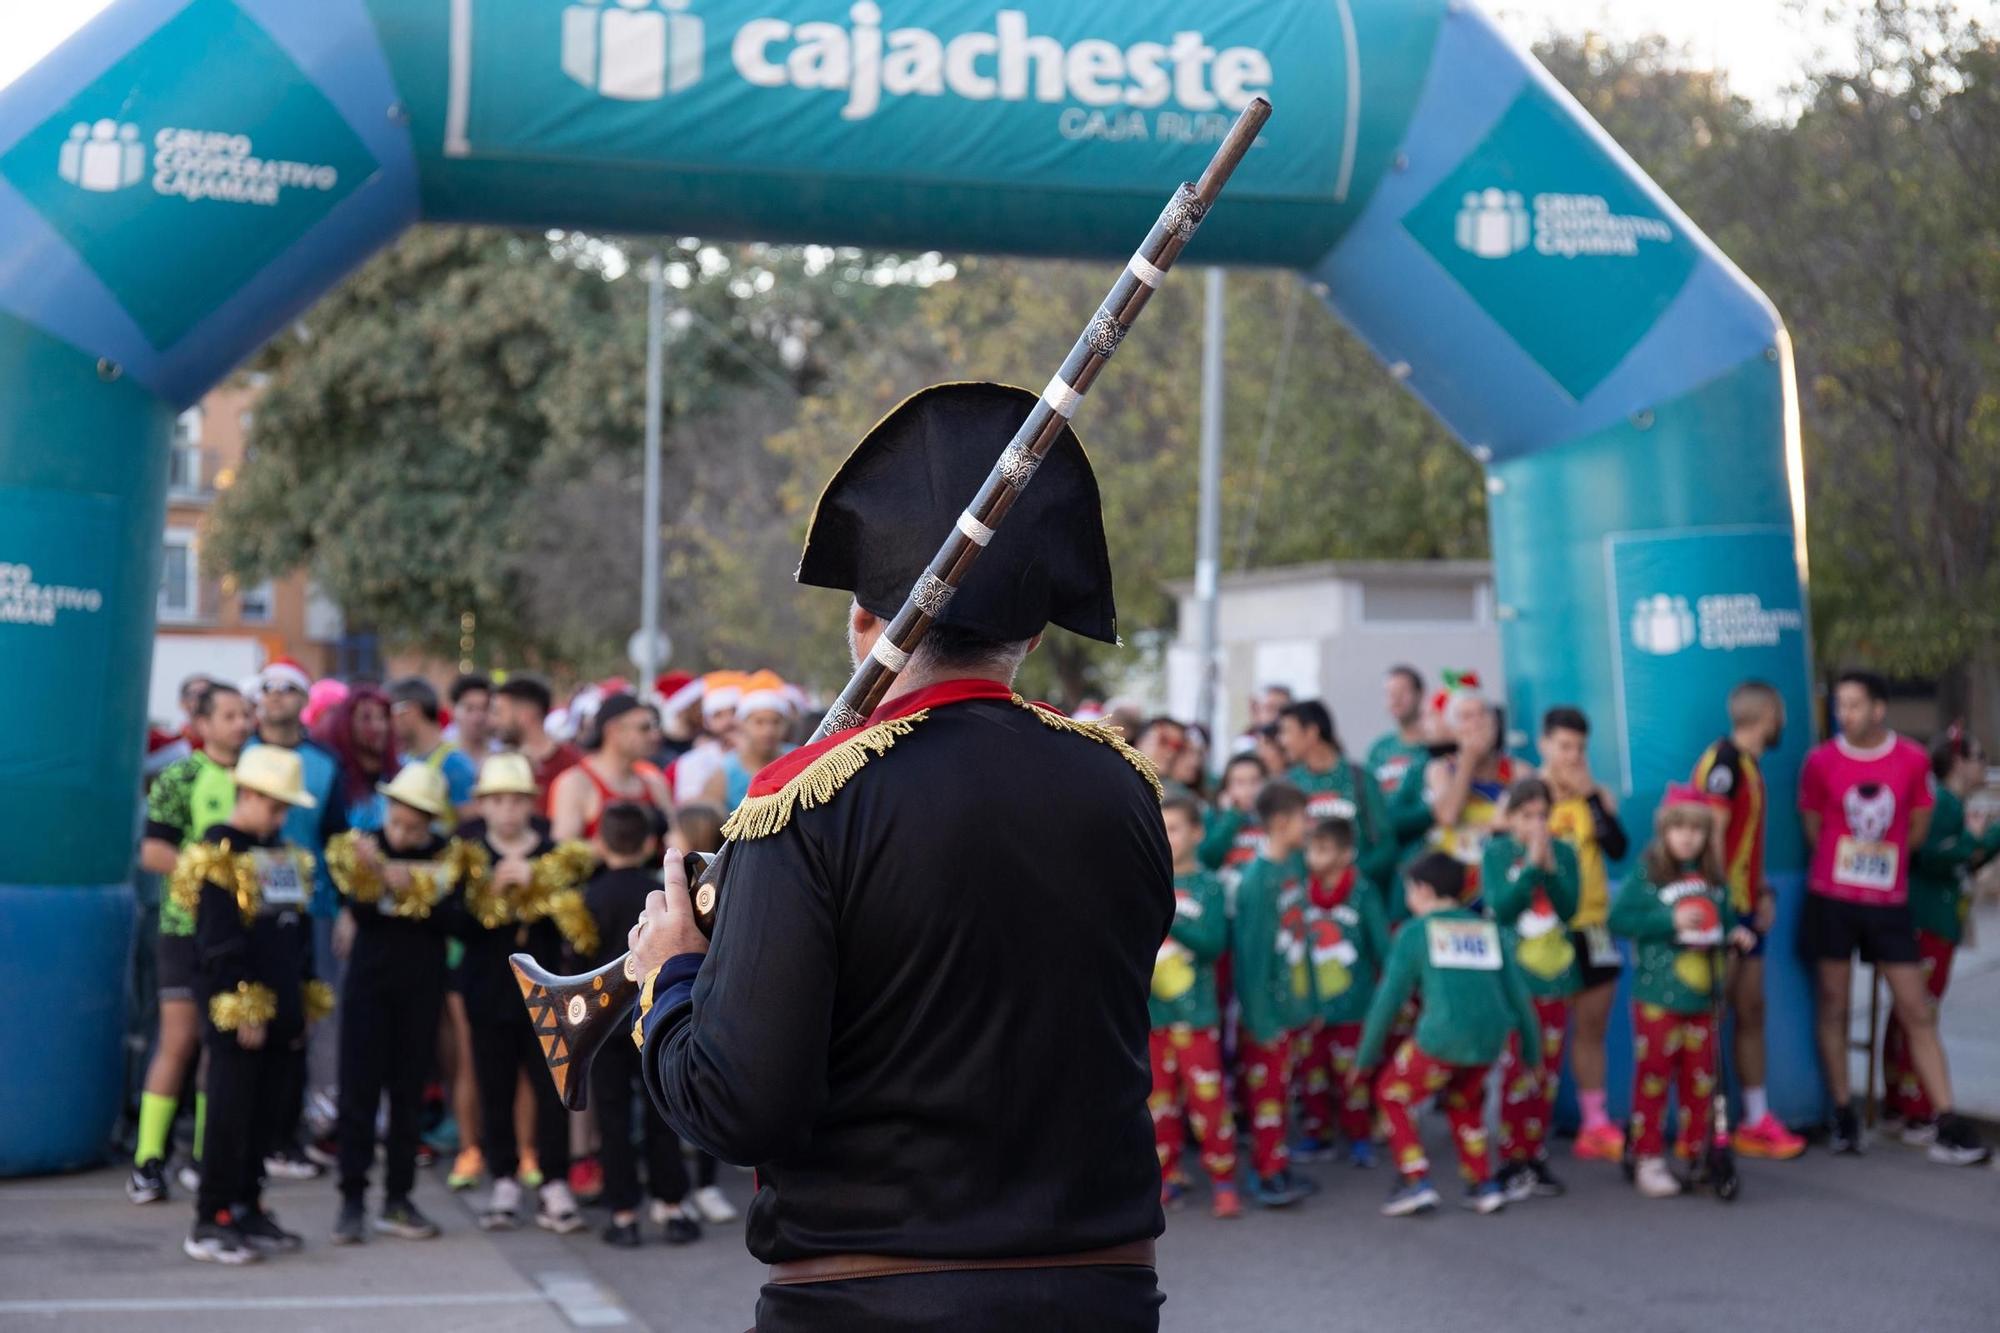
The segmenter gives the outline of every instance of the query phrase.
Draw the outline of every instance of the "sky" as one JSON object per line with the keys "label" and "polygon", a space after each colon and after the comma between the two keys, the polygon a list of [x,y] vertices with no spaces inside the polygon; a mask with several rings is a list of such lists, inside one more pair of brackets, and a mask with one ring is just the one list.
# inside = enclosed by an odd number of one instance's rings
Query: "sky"
{"label": "sky", "polygon": [[[1783,90],[1798,78],[1818,47],[1831,45],[1828,32],[1809,30],[1785,0],[1480,0],[1518,40],[1531,41],[1551,30],[1570,32],[1593,30],[1626,37],[1657,31],[1686,48],[1697,66],[1724,70],[1734,90],[1766,106],[1781,107]],[[0,87],[4,87],[76,28],[109,5],[112,0],[7,0],[0,4]],[[1959,0],[1965,12],[2000,18],[2000,0]]]}

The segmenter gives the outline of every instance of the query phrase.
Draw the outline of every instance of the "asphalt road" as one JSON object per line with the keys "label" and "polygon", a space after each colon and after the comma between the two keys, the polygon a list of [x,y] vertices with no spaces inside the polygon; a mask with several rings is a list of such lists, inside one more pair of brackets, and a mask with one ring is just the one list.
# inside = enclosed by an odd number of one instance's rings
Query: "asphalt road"
{"label": "asphalt road", "polygon": [[[1949,1333],[2000,1328],[2000,1171],[1935,1167],[1913,1152],[1884,1144],[1859,1161],[1813,1153],[1795,1164],[1748,1163],[1742,1198],[1728,1206],[1704,1196],[1653,1203],[1630,1193],[1613,1167],[1558,1162],[1573,1193],[1483,1218],[1451,1207],[1429,1219],[1389,1221],[1375,1215],[1388,1174],[1319,1166],[1324,1193],[1296,1209],[1223,1224],[1208,1218],[1200,1200],[1172,1217],[1161,1249],[1166,1329],[1180,1333],[1277,1328],[1396,1330],[1475,1327],[1484,1331],[1670,1333],[1730,1329]],[[117,1330],[214,1329],[498,1331],[617,1327],[673,1332],[746,1329],[762,1271],[742,1248],[740,1226],[714,1229],[694,1247],[612,1251],[588,1232],[563,1239],[532,1231],[493,1236],[477,1231],[466,1206],[426,1179],[420,1198],[449,1232],[434,1243],[374,1242],[360,1249],[334,1249],[322,1239],[334,1213],[333,1190],[322,1182],[278,1186],[272,1205],[310,1240],[306,1254],[231,1272],[185,1261],[177,1250],[188,1216],[183,1203],[134,1209],[118,1194],[120,1176],[110,1172],[0,1184],[0,1329]],[[725,1185],[741,1202],[749,1178],[729,1172]]]}

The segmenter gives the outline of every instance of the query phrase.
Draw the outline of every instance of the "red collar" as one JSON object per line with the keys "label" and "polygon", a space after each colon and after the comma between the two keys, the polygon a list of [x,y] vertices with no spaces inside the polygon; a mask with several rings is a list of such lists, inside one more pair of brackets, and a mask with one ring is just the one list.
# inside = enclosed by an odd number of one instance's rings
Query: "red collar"
{"label": "red collar", "polygon": [[1350,865],[1332,885],[1326,885],[1317,875],[1309,879],[1309,893],[1314,904],[1326,910],[1343,904],[1350,898],[1357,880],[1357,867]]}
{"label": "red collar", "polygon": [[[959,679],[941,682],[896,696],[878,706],[862,726],[871,726],[908,716],[920,711],[974,700],[1009,700],[1014,696],[1010,686],[990,679]],[[820,756],[861,729],[857,727],[832,733],[819,741],[801,747],[772,762],[755,774],[748,793],[750,797],[764,796],[779,790]]]}

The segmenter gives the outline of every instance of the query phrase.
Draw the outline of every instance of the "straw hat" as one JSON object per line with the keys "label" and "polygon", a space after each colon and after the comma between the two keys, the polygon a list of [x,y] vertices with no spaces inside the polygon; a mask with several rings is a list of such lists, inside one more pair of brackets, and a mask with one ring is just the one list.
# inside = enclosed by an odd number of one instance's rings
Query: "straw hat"
{"label": "straw hat", "polygon": [[234,782],[238,787],[268,796],[290,806],[316,809],[317,801],[304,788],[302,760],[296,751],[276,745],[259,745],[243,751],[233,771]]}
{"label": "straw hat", "polygon": [[533,797],[539,795],[530,762],[525,756],[517,753],[501,753],[487,758],[482,765],[474,792],[475,797],[508,794],[517,794]]}
{"label": "straw hat", "polygon": [[377,785],[377,791],[386,797],[435,818],[444,818],[451,812],[447,783],[441,772],[425,763],[411,763],[403,766],[389,783]]}

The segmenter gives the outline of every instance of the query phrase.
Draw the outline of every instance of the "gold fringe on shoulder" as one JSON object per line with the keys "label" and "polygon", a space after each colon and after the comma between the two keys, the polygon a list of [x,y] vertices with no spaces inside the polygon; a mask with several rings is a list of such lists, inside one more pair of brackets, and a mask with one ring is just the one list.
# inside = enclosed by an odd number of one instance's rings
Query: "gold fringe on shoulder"
{"label": "gold fringe on shoulder", "polygon": [[308,1021],[318,1021],[332,1015],[336,1006],[336,996],[333,986],[325,980],[315,979],[305,981],[302,994],[304,1014]]}
{"label": "gold fringe on shoulder", "polygon": [[773,835],[788,825],[797,809],[809,809],[825,804],[871,760],[885,753],[930,715],[927,709],[884,722],[858,733],[823,753],[776,792],[744,799],[722,827],[725,838],[737,841],[752,840]]}
{"label": "gold fringe on shoulder", "polygon": [[248,854],[235,854],[228,842],[195,844],[182,851],[169,882],[168,891],[176,905],[192,916],[198,916],[202,885],[212,882],[235,896],[239,912],[246,924],[254,920],[261,906],[261,890],[254,862]]}
{"label": "gold fringe on shoulder", "polygon": [[254,982],[240,982],[232,992],[222,992],[210,997],[210,1020],[219,1031],[234,1031],[245,1025],[258,1025],[270,1022],[277,1013],[276,994],[268,987]]}
{"label": "gold fringe on shoulder", "polygon": [[1157,800],[1164,801],[1165,793],[1160,778],[1152,762],[1142,753],[1126,742],[1120,728],[1110,723],[1091,723],[1079,722],[1052,709],[1031,703],[1017,694],[1012,701],[1033,713],[1046,725],[1054,729],[1080,735],[1113,748],[1148,782]]}

